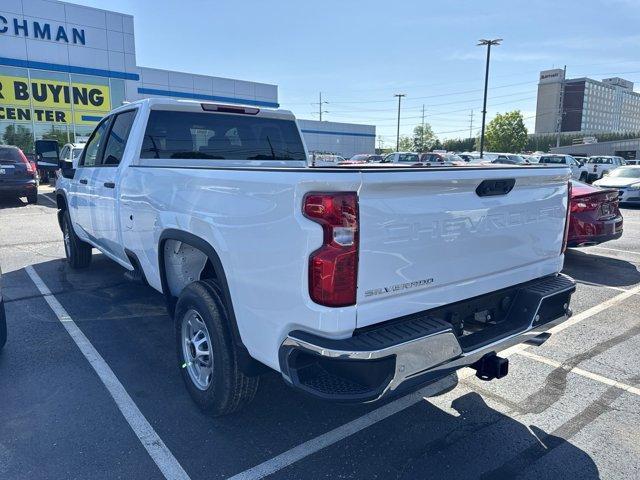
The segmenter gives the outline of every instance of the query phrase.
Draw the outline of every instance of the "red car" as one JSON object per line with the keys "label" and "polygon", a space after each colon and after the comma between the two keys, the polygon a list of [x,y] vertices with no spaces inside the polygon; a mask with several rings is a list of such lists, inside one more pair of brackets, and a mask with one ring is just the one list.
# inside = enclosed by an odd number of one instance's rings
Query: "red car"
{"label": "red car", "polygon": [[623,218],[619,210],[618,190],[604,189],[573,180],[572,184],[568,238],[568,247],[574,247],[589,246],[615,239],[620,238],[623,232]]}

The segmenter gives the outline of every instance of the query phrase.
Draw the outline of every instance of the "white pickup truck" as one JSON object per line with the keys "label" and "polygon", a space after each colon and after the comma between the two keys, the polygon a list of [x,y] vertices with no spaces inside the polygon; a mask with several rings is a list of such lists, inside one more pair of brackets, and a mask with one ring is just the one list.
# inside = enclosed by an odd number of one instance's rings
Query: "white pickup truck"
{"label": "white pickup truck", "polygon": [[532,166],[407,167],[400,165],[356,165],[332,168],[311,168],[294,116],[287,111],[149,98],[114,110],[96,126],[74,170],[65,170],[57,183],[57,201],[67,260],[72,268],[88,267],[94,247],[129,271],[128,277],[144,281],[164,295],[175,324],[177,352],[185,385],[198,405],[215,416],[235,411],[254,397],[261,373],[276,369],[289,385],[318,397],[345,402],[365,402],[412,389],[470,365],[483,380],[505,376],[508,362],[495,353],[523,341],[543,342],[547,329],[570,316],[569,301],[576,284],[560,273],[566,239],[569,169]]}

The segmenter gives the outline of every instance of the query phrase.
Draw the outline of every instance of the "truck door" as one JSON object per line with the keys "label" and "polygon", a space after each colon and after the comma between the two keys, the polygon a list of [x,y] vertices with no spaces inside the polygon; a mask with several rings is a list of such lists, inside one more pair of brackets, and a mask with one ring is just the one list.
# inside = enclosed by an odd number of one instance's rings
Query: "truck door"
{"label": "truck door", "polygon": [[93,180],[95,195],[91,211],[93,234],[95,238],[95,242],[107,252],[122,260],[126,260],[126,255],[119,239],[119,214],[117,201],[119,189],[118,181],[120,169],[119,167],[136,114],[137,110],[133,109],[119,113],[115,115],[107,133],[105,147],[101,156],[99,168],[95,169]]}
{"label": "truck door", "polygon": [[91,212],[96,201],[96,195],[94,179],[102,159],[102,153],[111,119],[111,116],[102,120],[91,136],[79,160],[77,170],[71,182],[70,195],[71,193],[70,206],[70,210],[72,221],[78,227],[93,241],[94,235],[92,224]]}

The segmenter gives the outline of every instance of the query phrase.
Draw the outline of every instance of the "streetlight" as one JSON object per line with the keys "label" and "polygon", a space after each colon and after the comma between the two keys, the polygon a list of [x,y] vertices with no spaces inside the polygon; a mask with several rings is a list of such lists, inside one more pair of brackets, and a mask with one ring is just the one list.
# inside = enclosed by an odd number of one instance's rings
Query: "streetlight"
{"label": "streetlight", "polygon": [[494,40],[481,39],[477,45],[478,46],[487,46],[486,69],[485,75],[484,94],[482,117],[481,139],[480,142],[480,158],[483,158],[484,146],[485,121],[486,113],[487,94],[488,84],[489,67],[490,59],[490,51],[492,45],[498,46],[503,39],[492,39]]}
{"label": "streetlight", "polygon": [[397,138],[396,151],[399,151],[399,142],[400,120],[401,102],[401,98],[406,96],[406,94],[394,94],[395,97],[398,97],[398,108],[397,129]]}

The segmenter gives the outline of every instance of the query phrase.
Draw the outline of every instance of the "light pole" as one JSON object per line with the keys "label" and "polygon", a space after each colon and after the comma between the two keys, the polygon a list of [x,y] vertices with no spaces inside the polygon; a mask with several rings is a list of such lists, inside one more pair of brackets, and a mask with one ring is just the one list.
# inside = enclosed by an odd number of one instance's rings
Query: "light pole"
{"label": "light pole", "polygon": [[401,98],[406,96],[406,94],[394,94],[395,97],[398,97],[398,108],[397,129],[397,136],[396,151],[399,151],[399,140],[400,122],[401,102]]}
{"label": "light pole", "polygon": [[494,40],[481,39],[477,46],[487,46],[486,69],[485,74],[484,95],[482,115],[481,140],[480,141],[480,158],[483,158],[484,146],[485,121],[486,115],[487,94],[488,86],[489,65],[490,61],[490,51],[492,45],[496,46],[500,45],[501,39],[492,39]]}

